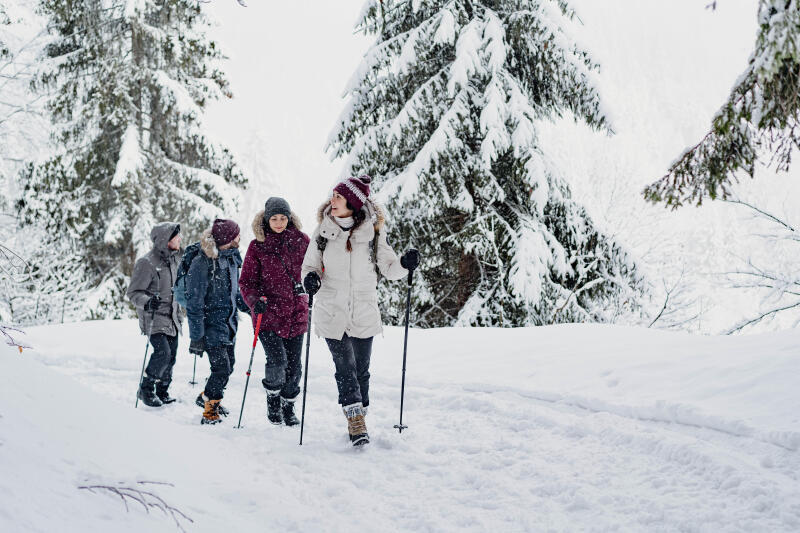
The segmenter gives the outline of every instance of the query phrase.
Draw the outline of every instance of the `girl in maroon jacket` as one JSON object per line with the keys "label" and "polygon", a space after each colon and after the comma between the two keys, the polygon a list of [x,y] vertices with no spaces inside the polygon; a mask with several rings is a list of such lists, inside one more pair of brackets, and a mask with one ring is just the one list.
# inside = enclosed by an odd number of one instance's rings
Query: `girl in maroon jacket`
{"label": "girl in maroon jacket", "polygon": [[261,381],[267,393],[268,418],[271,423],[292,426],[300,424],[294,412],[294,403],[300,392],[302,339],[307,329],[308,311],[308,296],[303,293],[300,275],[302,262],[309,242],[309,236],[302,232],[299,219],[290,209],[289,204],[283,198],[271,197],[266,201],[264,211],[257,214],[252,225],[256,239],[250,242],[244,261],[239,282],[240,291],[247,305],[251,308],[255,326],[258,314],[263,314],[259,336],[266,355],[265,378]]}

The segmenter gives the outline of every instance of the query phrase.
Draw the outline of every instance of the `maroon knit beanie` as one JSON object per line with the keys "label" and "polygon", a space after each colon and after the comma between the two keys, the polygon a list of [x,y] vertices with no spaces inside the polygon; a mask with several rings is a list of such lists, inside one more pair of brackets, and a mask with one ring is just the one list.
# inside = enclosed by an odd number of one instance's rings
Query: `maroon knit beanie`
{"label": "maroon knit beanie", "polygon": [[363,175],[359,177],[350,177],[339,183],[333,190],[345,198],[356,211],[360,211],[370,194],[369,185],[371,181],[370,175]]}
{"label": "maroon knit beanie", "polygon": [[240,233],[239,225],[235,221],[227,219],[216,219],[213,224],[211,232],[217,246],[218,248],[226,245],[233,241]]}

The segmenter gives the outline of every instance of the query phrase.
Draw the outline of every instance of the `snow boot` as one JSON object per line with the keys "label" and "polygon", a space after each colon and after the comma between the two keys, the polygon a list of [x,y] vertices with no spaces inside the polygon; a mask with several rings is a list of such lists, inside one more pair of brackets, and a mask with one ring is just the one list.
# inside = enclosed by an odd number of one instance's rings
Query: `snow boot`
{"label": "snow boot", "polygon": [[219,415],[218,411],[220,400],[213,400],[209,399],[205,401],[204,408],[203,417],[201,420],[201,424],[209,424],[211,425],[219,423],[222,421]]}
{"label": "snow boot", "polygon": [[351,442],[353,446],[360,446],[369,443],[369,438],[364,417],[364,409],[360,401],[359,402],[342,407],[348,422],[348,430]]}
{"label": "snow boot", "polygon": [[[201,392],[196,399],[195,404],[200,407],[204,409],[205,403],[204,394]],[[220,403],[218,406],[218,413],[222,416],[227,417],[230,413],[228,409]]]}
{"label": "snow boot", "polygon": [[146,405],[152,407],[161,407],[163,404],[155,392],[156,380],[153,379],[146,375],[145,375],[142,380],[140,387],[137,394],[139,399]]}
{"label": "snow boot", "polygon": [[175,402],[177,399],[170,396],[168,390],[170,383],[158,382],[156,385],[156,395],[164,405],[169,404]]}
{"label": "snow boot", "polygon": [[268,412],[267,414],[269,422],[275,425],[280,425],[283,421],[281,410],[281,400],[279,391],[267,391],[267,404]]}
{"label": "snow boot", "polygon": [[294,410],[294,405],[296,398],[290,400],[285,398],[281,398],[281,409],[283,421],[286,426],[295,426],[300,424],[300,420],[296,416]]}

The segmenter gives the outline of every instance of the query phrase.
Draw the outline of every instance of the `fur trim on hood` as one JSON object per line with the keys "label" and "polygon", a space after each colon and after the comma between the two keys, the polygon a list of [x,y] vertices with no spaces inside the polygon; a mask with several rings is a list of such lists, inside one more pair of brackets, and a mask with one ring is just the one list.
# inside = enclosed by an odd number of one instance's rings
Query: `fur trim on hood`
{"label": "fur trim on hood", "polygon": [[219,255],[219,251],[217,247],[214,239],[212,235],[212,229],[210,228],[203,232],[200,240],[201,248],[205,255],[211,259],[217,259]]}
{"label": "fur trim on hood", "polygon": [[[369,198],[361,209],[367,211],[367,219],[372,221],[374,230],[377,232],[381,230],[385,223],[385,215],[382,207],[370,199]],[[330,202],[327,201],[318,208],[317,217],[318,224],[322,222],[326,216],[332,216],[330,213]]]}
{"label": "fur trim on hood", "polygon": [[[264,242],[266,238],[265,230],[263,224],[266,222],[263,220],[265,211],[261,209],[255,216],[252,223],[252,229],[256,239],[259,242]],[[292,210],[290,220],[294,227],[299,230],[302,230],[302,224],[297,214]]]}

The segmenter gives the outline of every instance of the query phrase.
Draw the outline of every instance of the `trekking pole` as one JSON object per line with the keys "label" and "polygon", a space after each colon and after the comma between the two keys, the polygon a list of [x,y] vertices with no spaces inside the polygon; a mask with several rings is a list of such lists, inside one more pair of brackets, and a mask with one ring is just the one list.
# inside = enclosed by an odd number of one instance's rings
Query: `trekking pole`
{"label": "trekking pole", "polygon": [[194,356],[193,373],[192,378],[189,382],[193,387],[198,383],[195,381],[196,365],[197,354],[195,352]]}
{"label": "trekking pole", "polygon": [[405,320],[405,331],[403,357],[402,371],[401,392],[400,417],[400,421],[398,425],[394,425],[393,427],[398,429],[401,434],[403,430],[408,428],[403,423],[404,390],[406,371],[407,349],[408,333],[409,329],[410,307],[411,292],[414,270],[410,270],[408,277],[407,302]]}
{"label": "trekking pole", "polygon": [[246,375],[247,376],[240,413],[238,424],[235,428],[241,428],[241,423],[247,390],[249,385],[249,381],[251,373],[253,359],[256,346],[258,339],[258,335],[260,330],[260,326],[262,318],[262,314],[257,314],[257,323],[255,327],[255,331],[253,345],[251,353],[250,361]]}
{"label": "trekking pole", "polygon": [[299,445],[302,446],[303,440],[304,418],[306,403],[307,381],[308,380],[310,343],[311,333],[312,314],[313,298],[313,294],[309,294],[309,312],[306,345],[305,372],[304,378],[303,393],[301,416],[301,424]]}
{"label": "trekking pole", "polygon": [[[146,364],[147,354],[149,350],[150,340],[154,323],[155,309],[151,310],[151,322],[148,333],[142,368],[140,376],[139,387],[137,390],[135,408],[138,408],[139,395],[139,391],[141,387]],[[155,296],[157,296],[160,294],[156,291]]]}

